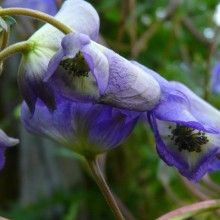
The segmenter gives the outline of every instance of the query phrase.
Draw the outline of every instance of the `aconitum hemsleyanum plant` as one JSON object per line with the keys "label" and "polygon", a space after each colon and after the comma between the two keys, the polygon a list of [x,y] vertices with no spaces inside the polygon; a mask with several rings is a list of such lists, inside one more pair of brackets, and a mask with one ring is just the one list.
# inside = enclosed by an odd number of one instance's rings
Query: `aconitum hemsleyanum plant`
{"label": "aconitum hemsleyanum plant", "polygon": [[[100,154],[107,152],[121,143],[129,136],[139,119],[147,118],[153,131],[159,156],[170,166],[175,166],[182,175],[194,182],[198,182],[206,173],[219,169],[219,123],[217,119],[219,115],[218,111],[182,84],[175,82],[169,82],[154,72],[136,63],[128,61],[112,50],[95,42],[99,31],[99,16],[93,7],[85,1],[77,0],[67,0],[54,18],[35,11],[16,9],[0,10],[0,15],[22,13],[44,20],[49,23],[45,25],[37,31],[26,41],[9,47],[0,53],[1,60],[14,52],[22,52],[22,61],[20,67],[18,80],[20,89],[24,98],[21,110],[21,117],[23,125],[32,133],[52,139],[69,149],[85,157],[97,182],[117,219],[124,219],[98,168],[95,158]],[[2,152],[0,159],[4,163],[3,155],[5,148],[17,143],[0,130],[0,148]],[[3,32],[8,32],[6,27]]]}
{"label": "aconitum hemsleyanum plant", "polygon": [[22,123],[30,132],[53,139],[62,145],[85,157],[98,184],[117,219],[124,219],[114,199],[99,170],[96,159],[97,155],[105,152],[117,146],[125,140],[132,131],[142,112],[152,109],[159,99],[160,95],[160,87],[156,80],[144,71],[138,68],[130,62],[113,51],[95,42],[99,28],[99,18],[97,12],[89,3],[79,0],[67,0],[54,18],[38,12],[25,9],[3,9],[1,13],[33,15],[50,23],[45,25],[37,31],[26,41],[11,46],[4,50],[0,57],[3,58],[16,52],[22,52],[22,59],[19,70],[18,79],[19,87],[24,98],[22,106]]}

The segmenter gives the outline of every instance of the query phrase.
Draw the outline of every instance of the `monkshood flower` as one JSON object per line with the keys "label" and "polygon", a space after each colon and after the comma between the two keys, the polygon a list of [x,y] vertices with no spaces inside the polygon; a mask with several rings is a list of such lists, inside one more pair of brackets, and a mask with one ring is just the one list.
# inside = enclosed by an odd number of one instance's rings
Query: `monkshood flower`
{"label": "monkshood flower", "polygon": [[5,7],[21,7],[33,9],[37,10],[53,15],[57,12],[57,7],[55,1],[56,0],[45,0],[41,1],[37,0],[4,0],[2,6]]}
{"label": "monkshood flower", "polygon": [[[34,111],[35,104],[38,98],[42,100],[51,110],[55,109],[56,107],[53,91],[49,84],[42,81],[46,73],[48,64],[53,55],[57,52],[60,47],[61,40],[65,35],[52,26],[48,24],[46,24],[31,36],[28,41],[34,44],[30,51],[23,53],[21,64],[19,70],[18,83],[23,96],[28,105],[32,112]],[[85,1],[81,0],[66,0],[59,11],[56,15],[55,18],[71,28],[72,29],[77,32],[83,33],[87,35],[92,39],[95,40],[98,35],[99,29],[99,17],[96,11],[90,4]]]}
{"label": "monkshood flower", "polygon": [[133,129],[139,117],[140,113],[123,110],[100,104],[86,103],[75,102],[63,99],[64,98],[57,98],[57,109],[52,112],[48,110],[47,106],[39,99],[36,103],[35,112],[32,114],[25,102],[23,102],[21,112],[21,117],[23,124],[28,131],[34,134],[49,138],[59,143],[65,147],[86,157],[93,157],[115,147],[127,138]]}
{"label": "monkshood flower", "polygon": [[158,83],[153,77],[134,65],[132,63],[111,50],[92,41],[87,35],[80,33],[72,33],[65,36],[62,41],[62,46],[49,63],[48,71],[44,81],[51,83],[61,96],[70,100],[77,101],[75,100],[93,102],[110,105],[112,106],[129,110],[140,111],[146,111],[152,109],[158,102],[160,95],[160,88]]}
{"label": "monkshood flower", "polygon": [[135,64],[153,76],[160,84],[162,92],[161,98],[157,106],[152,110],[147,113],[151,125],[155,136],[157,150],[159,155],[168,165],[176,167],[182,175],[186,177],[193,182],[197,182],[208,172],[220,169],[219,153],[220,141],[220,112],[195,94],[188,88],[182,84],[177,82],[168,82],[159,75],[151,70],[135,62]]}
{"label": "monkshood flower", "polygon": [[212,70],[211,81],[210,79],[211,83],[211,88],[215,93],[220,94],[220,62],[218,62],[218,64],[217,62]]}
{"label": "monkshood flower", "polygon": [[0,129],[0,169],[2,169],[5,163],[5,151],[7,147],[10,147],[15,145],[19,143],[20,142],[16,139],[9,137]]}

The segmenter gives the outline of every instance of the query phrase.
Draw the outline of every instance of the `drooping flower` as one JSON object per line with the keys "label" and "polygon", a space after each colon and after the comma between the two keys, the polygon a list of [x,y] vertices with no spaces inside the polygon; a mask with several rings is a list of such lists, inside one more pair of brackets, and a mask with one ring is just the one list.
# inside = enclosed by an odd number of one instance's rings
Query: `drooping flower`
{"label": "drooping flower", "polygon": [[19,142],[18,140],[7,136],[0,128],[0,169],[2,169],[5,163],[5,151],[7,147],[10,147],[18,144]]}
{"label": "drooping flower", "polygon": [[156,80],[151,76],[127,60],[111,50],[92,41],[87,35],[79,33],[72,33],[65,36],[62,41],[62,47],[51,60],[49,64],[48,72],[46,76],[45,81],[50,83],[62,96],[71,100],[90,101],[109,105],[125,109],[137,111],[146,111],[152,109],[158,102],[160,95],[160,87]]}
{"label": "drooping flower", "polygon": [[[59,50],[61,41],[64,36],[65,35],[54,27],[48,24],[46,24],[31,36],[27,41],[33,43],[33,46],[30,51],[23,53],[22,60],[20,65],[19,72],[18,81],[20,89],[24,98],[32,112],[34,111],[35,104],[38,98],[42,100],[50,109],[56,109],[55,99],[53,91],[51,87],[47,82],[43,82],[47,69],[49,61],[55,53]],[[77,32],[83,33],[87,35],[94,40],[97,38],[99,30],[99,17],[97,13],[93,7],[87,2],[82,0],[66,0],[59,11],[56,15],[55,18],[71,28]]]}
{"label": "drooping flower", "polygon": [[[124,110],[124,109],[144,111],[152,109],[159,99],[160,93],[160,88],[157,82],[150,76],[127,60],[110,50],[94,42],[98,33],[98,16],[92,6],[80,0],[67,0],[56,18],[60,20],[74,29],[74,34],[70,34],[66,36],[49,25],[46,25],[34,34],[29,40],[33,44],[33,49],[23,56],[19,77],[19,82],[25,101],[22,106],[22,121],[25,127],[32,133],[48,137],[75,151],[85,156],[91,156],[101,153],[118,145],[128,137],[136,123],[141,113],[137,112]],[[53,58],[50,63],[48,73],[47,71],[48,63],[52,56]],[[62,37],[62,45],[60,45]]]}
{"label": "drooping flower", "polygon": [[80,154],[86,157],[92,157],[104,152],[117,146],[127,138],[133,129],[139,117],[140,113],[123,110],[104,105],[91,103],[83,103],[70,101],[62,98],[57,98],[57,109],[52,112],[48,110],[47,106],[39,99],[36,103],[35,112],[32,114],[24,101],[22,107],[21,116],[23,124],[26,128],[31,133],[49,138],[57,142],[71,150]]}
{"label": "drooping flower", "polygon": [[211,84],[211,88],[215,93],[220,94],[220,62],[218,62],[218,64],[217,62],[212,70],[211,78],[210,82]]}
{"label": "drooping flower", "polygon": [[208,172],[220,169],[219,155],[220,151],[220,112],[195,94],[188,88],[182,84],[177,82],[168,82],[159,75],[151,70],[135,62],[135,64],[153,76],[160,84],[162,92],[161,98],[157,106],[152,110],[148,112],[148,117],[152,127],[155,136],[157,151],[159,155],[168,165],[176,167],[182,175],[186,177],[193,182],[197,182]]}
{"label": "drooping flower", "polygon": [[46,0],[42,1],[36,0],[4,0],[2,6],[5,7],[21,7],[33,9],[38,10],[44,12],[48,14],[54,15],[57,11],[57,9],[56,5],[55,0]]}

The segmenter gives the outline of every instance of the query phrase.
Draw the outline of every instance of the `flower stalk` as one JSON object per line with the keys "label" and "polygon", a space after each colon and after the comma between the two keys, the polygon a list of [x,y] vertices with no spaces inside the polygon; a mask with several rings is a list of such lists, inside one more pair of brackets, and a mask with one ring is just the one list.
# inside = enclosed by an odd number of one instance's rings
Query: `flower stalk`
{"label": "flower stalk", "polygon": [[[2,38],[0,47],[0,51],[4,50],[7,46],[8,44],[10,30],[10,26],[8,26],[7,30],[4,30],[2,34]],[[2,75],[3,69],[3,61],[0,60],[0,76]]]}
{"label": "flower stalk", "polygon": [[29,51],[30,51],[32,47],[33,49],[34,43],[35,42],[25,41],[22,42],[20,42],[12,45],[6,48],[0,52],[0,61],[4,60],[5,59],[11,55],[16,54],[14,53]]}
{"label": "flower stalk", "polygon": [[69,33],[73,32],[73,30],[61,22],[54,18],[54,17],[42,12],[40,12],[36,10],[29,9],[23,8],[7,8],[5,9],[0,9],[0,16],[13,15],[20,15],[29,16],[40,20],[50,24],[57,28],[58,29],[65,34],[69,34]]}
{"label": "flower stalk", "polygon": [[3,31],[3,33],[1,45],[1,50],[5,49],[7,46],[9,38],[10,28],[8,25],[8,30]]}
{"label": "flower stalk", "polygon": [[111,192],[100,170],[97,159],[86,158],[88,164],[92,174],[103,195],[111,209],[114,215],[117,220],[123,220],[125,219],[122,214]]}

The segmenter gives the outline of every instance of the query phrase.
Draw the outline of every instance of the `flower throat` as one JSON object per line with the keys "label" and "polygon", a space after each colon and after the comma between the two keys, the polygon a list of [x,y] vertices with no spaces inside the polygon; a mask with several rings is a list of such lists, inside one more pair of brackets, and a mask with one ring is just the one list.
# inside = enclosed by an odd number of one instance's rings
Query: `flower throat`
{"label": "flower throat", "polygon": [[75,57],[73,58],[68,58],[61,61],[59,65],[63,67],[70,75],[80,77],[88,77],[88,72],[89,74],[90,69],[84,58],[81,53],[77,53]]}
{"label": "flower throat", "polygon": [[172,129],[172,126],[169,127],[170,130],[172,135],[168,135],[168,136],[174,143],[178,148],[179,151],[186,150],[190,152],[196,152],[198,153],[202,151],[201,147],[203,146],[201,145],[207,144],[209,140],[208,139],[206,135],[205,137],[205,132],[200,131],[193,128],[187,127],[183,125],[177,124],[176,123],[176,128]]}

